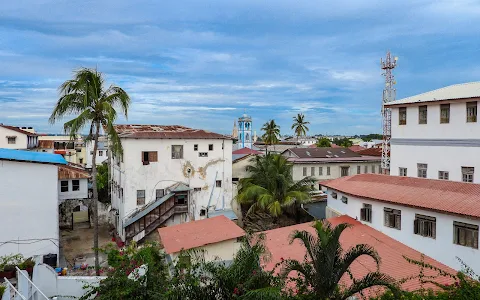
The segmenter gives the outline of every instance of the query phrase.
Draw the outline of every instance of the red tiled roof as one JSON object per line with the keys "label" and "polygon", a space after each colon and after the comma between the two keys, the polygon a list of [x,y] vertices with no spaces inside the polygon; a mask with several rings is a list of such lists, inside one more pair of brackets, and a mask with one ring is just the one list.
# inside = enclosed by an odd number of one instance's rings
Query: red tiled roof
{"label": "red tiled roof", "polygon": [[310,145],[306,148],[317,148],[317,145],[315,144],[311,144],[313,145]]}
{"label": "red tiled roof", "polygon": [[246,148],[238,149],[232,152],[232,154],[262,154],[262,152],[248,148],[244,147]]}
{"label": "red tiled roof", "polygon": [[[411,276],[418,276],[420,270],[418,266],[405,261],[404,256],[417,260],[421,260],[421,253],[393,239],[382,233],[347,216],[334,217],[327,220],[334,226],[343,223],[347,223],[352,224],[352,227],[345,230],[340,237],[340,241],[344,251],[358,244],[367,244],[373,247],[378,253],[381,259],[380,267],[380,271],[389,275],[398,280]],[[264,268],[267,270],[272,270],[276,264],[281,262],[282,259],[294,259],[299,261],[303,261],[305,254],[305,247],[297,240],[290,244],[290,235],[295,230],[303,231],[304,230],[316,234],[311,222],[291,226],[265,231],[266,237],[266,245],[271,255],[271,259]],[[372,258],[365,256],[360,256],[351,266],[351,271],[355,278],[359,279],[368,273],[376,271],[376,266]],[[456,271],[425,255],[424,262],[434,266],[452,274],[456,274]],[[417,280],[409,280],[402,284],[403,289],[411,291],[421,288],[421,283]],[[435,281],[441,284],[448,284],[452,283],[452,279],[445,277],[435,278]],[[435,275],[438,273],[428,269],[424,269],[425,276]],[[341,278],[343,283],[350,284],[351,280],[347,275]],[[424,288],[435,288],[435,286],[426,284]]]}
{"label": "red tiled roof", "polygon": [[222,215],[206,219],[184,223],[182,224],[160,228],[158,230],[161,241],[167,254],[169,254],[181,251],[182,249],[186,250],[204,246],[210,244],[237,238],[245,235],[244,231],[232,221],[224,216]]}
{"label": "red tiled roof", "polygon": [[194,129],[178,125],[114,125],[115,130],[121,138],[130,138],[153,139],[233,139],[229,136],[198,129]]}
{"label": "red tiled roof", "polygon": [[14,126],[11,126],[0,124],[0,128],[1,127],[14,131],[27,135],[33,136],[37,136],[37,134],[26,131]]}
{"label": "red tiled roof", "polygon": [[359,145],[353,145],[347,148],[351,150],[353,150],[351,151],[357,152],[365,149],[367,149]]}
{"label": "red tiled roof", "polygon": [[357,157],[361,157],[360,155],[346,148],[321,147],[317,148],[292,148],[287,150],[289,151],[299,158],[338,158]]}
{"label": "red tiled roof", "polygon": [[382,156],[382,148],[377,148],[373,147],[371,148],[364,149],[356,152],[359,153],[357,154],[368,156]]}
{"label": "red tiled roof", "polygon": [[88,171],[87,171],[83,168],[75,166],[69,165],[65,165],[63,166],[59,166],[58,169],[58,179],[86,179],[90,178],[90,175]]}
{"label": "red tiled roof", "polygon": [[331,146],[333,148],[343,148],[343,147],[332,143]]}
{"label": "red tiled roof", "polygon": [[336,179],[326,182],[322,182],[322,185],[335,190],[358,197],[424,209],[445,213],[455,214],[475,218],[480,218],[480,184],[467,183],[441,180],[394,176],[374,174],[360,174]]}

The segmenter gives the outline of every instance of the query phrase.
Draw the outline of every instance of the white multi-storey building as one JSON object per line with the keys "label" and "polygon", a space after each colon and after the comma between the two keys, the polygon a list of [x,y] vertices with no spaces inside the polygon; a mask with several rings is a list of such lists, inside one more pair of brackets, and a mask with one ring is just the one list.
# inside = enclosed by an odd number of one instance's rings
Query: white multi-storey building
{"label": "white multi-storey building", "polygon": [[477,117],[478,105],[480,98],[480,81],[471,83],[459,84],[446,87],[418,95],[388,103],[386,107],[392,108],[392,120],[391,159],[390,174],[395,175],[480,183],[480,160],[478,156],[480,152],[480,124]]}
{"label": "white multi-storey building", "polygon": [[337,215],[348,215],[406,245],[435,259],[457,270],[463,269],[458,258],[477,273],[480,272],[480,251],[478,247],[478,234],[480,223],[480,185],[468,183],[439,180],[372,174],[362,174],[329,181],[323,184],[327,189],[327,218]]}
{"label": "white multi-storey building", "polygon": [[[98,142],[96,158],[96,165],[100,165],[108,160],[108,141],[106,137],[100,137]],[[92,169],[93,153],[94,145],[93,141],[87,141],[85,144],[86,151],[85,156],[86,154],[86,166],[84,166],[88,169]]]}
{"label": "white multi-storey building", "polygon": [[13,149],[19,149],[24,150],[36,148],[38,145],[38,135],[34,133],[33,128],[29,127],[25,129],[22,129],[18,127],[11,126],[0,124],[0,148]]}
{"label": "white multi-storey building", "polygon": [[235,219],[232,209],[232,138],[220,134],[179,126],[141,125],[116,125],[115,129],[119,136],[123,147],[123,157],[114,158],[112,164],[112,205],[115,214],[114,219],[118,235],[124,241],[139,240],[162,224],[171,225],[210,217],[221,213]]}

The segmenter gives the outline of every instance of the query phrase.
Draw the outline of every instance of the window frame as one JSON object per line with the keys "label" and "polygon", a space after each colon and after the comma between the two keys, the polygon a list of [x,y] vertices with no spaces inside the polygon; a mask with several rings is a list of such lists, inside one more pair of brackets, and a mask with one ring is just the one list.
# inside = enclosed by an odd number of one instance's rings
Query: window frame
{"label": "window frame", "polygon": [[363,207],[360,210],[360,220],[366,222],[372,223],[372,205],[370,204],[363,203]]}
{"label": "window frame", "polygon": [[99,158],[101,156],[103,156],[103,150],[99,150],[98,154]]}
{"label": "window frame", "polygon": [[[69,190],[69,184],[68,180],[63,180],[59,183],[61,183],[60,186],[60,190],[63,194],[63,192],[68,192]],[[64,187],[64,183],[66,183],[66,190],[64,190],[65,186]]]}
{"label": "window frame", "polygon": [[469,123],[475,123],[477,122],[478,110],[478,105],[477,101],[473,101],[471,102],[467,102],[466,105],[466,122]]}
{"label": "window frame", "polygon": [[428,122],[428,106],[426,105],[422,105],[418,107],[418,124],[427,124]]}
{"label": "window frame", "polygon": [[471,183],[475,182],[474,181],[474,178],[475,168],[473,167],[462,166],[461,168],[462,176],[462,182]]}
{"label": "window frame", "polygon": [[338,199],[338,195],[337,192],[332,191],[331,194],[332,198],[334,199]]}
{"label": "window frame", "polygon": [[365,165],[364,168],[364,173],[367,174],[368,174],[368,165]]}
{"label": "window frame", "polygon": [[405,107],[400,107],[399,110],[399,125],[406,125],[407,123],[407,108]]}
{"label": "window frame", "polygon": [[208,157],[208,152],[198,152],[200,158],[201,157]]}
{"label": "window frame", "polygon": [[[171,145],[171,158],[174,159],[183,159],[184,156],[183,145]],[[180,147],[180,151],[174,151],[175,147]]]}
{"label": "window frame", "polygon": [[72,191],[80,191],[80,180],[76,179],[72,180]]}
{"label": "window frame", "polygon": [[209,144],[208,147],[209,151],[213,151],[214,149],[214,145],[213,144]]}
{"label": "window frame", "polygon": [[315,167],[311,167],[311,176],[315,176]]}
{"label": "window frame", "polygon": [[194,151],[198,151],[198,144],[194,144]]}
{"label": "window frame", "polygon": [[[384,207],[384,226],[387,227],[399,230],[401,230],[401,210]],[[391,223],[391,221],[393,221],[393,225],[389,223]]]}
{"label": "window frame", "polygon": [[348,204],[348,196],[347,198],[344,194],[341,198],[341,202],[345,204]]}
{"label": "window frame", "polygon": [[371,165],[371,173],[374,174],[376,173],[376,165]]}
{"label": "window frame", "polygon": [[441,180],[449,180],[449,172],[447,171],[438,171],[438,179]]}
{"label": "window frame", "polygon": [[[407,173],[407,168],[401,167],[399,167],[399,176],[406,177],[407,177],[408,171]],[[405,172],[402,172],[403,171]]]}
{"label": "window frame", "polygon": [[222,180],[216,180],[216,187],[217,187],[221,188],[222,186]]}
{"label": "window frame", "polygon": [[[450,104],[441,104],[440,107],[440,124],[448,124],[450,120]],[[446,112],[445,115],[446,116],[443,116],[444,112]]]}
{"label": "window frame", "polygon": [[331,175],[331,171],[330,166],[327,166],[327,176],[330,176]]}
{"label": "window frame", "polygon": [[[347,166],[340,166],[341,173],[341,177],[349,176],[349,168],[351,167]],[[347,170],[346,171],[346,172],[343,171]]]}
{"label": "window frame", "polygon": [[[436,218],[434,217],[429,216],[420,214],[415,214],[414,225],[414,234],[429,238],[436,239]],[[432,224],[430,229],[427,229],[429,223],[431,223]]]}
{"label": "window frame", "polygon": [[[15,136],[8,136],[6,137],[7,139],[7,144],[11,144],[12,145],[16,144],[16,141],[17,137]],[[13,140],[13,142],[10,141]]]}
{"label": "window frame", "polygon": [[319,176],[323,176],[323,167],[319,167]]}
{"label": "window frame", "polygon": [[[146,191],[144,190],[137,190],[137,206],[144,205],[145,205]],[[143,191],[143,197],[138,195],[142,193]],[[143,203],[140,202],[142,202],[141,199],[143,199]]]}
{"label": "window frame", "polygon": [[307,176],[307,167],[303,167],[303,171],[302,169],[303,173],[302,172],[303,176]]}
{"label": "window frame", "polygon": [[[478,249],[478,240],[479,226],[477,225],[460,222],[454,221],[453,224],[453,242],[454,244],[475,249]],[[464,235],[465,235],[464,239],[465,239],[464,245],[460,240],[461,238],[460,234],[460,230],[461,230],[465,231]],[[467,232],[470,232],[472,236],[471,239],[471,245],[469,245],[467,238]]]}
{"label": "window frame", "polygon": [[[428,164],[421,163],[417,163],[417,177],[420,178],[427,178],[428,172],[427,174],[428,168]],[[425,172],[425,176],[423,176],[423,172]],[[421,177],[421,173],[422,171],[422,175]]]}
{"label": "window frame", "polygon": [[361,174],[361,167],[359,164],[357,167],[357,174]]}
{"label": "window frame", "polygon": [[156,189],[155,192],[156,200],[158,200],[164,197],[165,195],[165,190],[163,189]]}

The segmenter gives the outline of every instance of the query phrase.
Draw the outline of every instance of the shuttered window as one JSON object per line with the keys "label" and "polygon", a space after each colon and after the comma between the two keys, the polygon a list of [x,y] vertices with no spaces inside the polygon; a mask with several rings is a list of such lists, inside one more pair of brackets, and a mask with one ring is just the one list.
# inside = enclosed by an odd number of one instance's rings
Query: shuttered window
{"label": "shuttered window", "polygon": [[401,211],[396,209],[384,208],[384,225],[387,227],[394,228],[400,230],[401,230]]}
{"label": "shuttered window", "polygon": [[151,162],[157,162],[158,160],[158,156],[157,151],[143,151],[142,154],[142,162],[145,164],[147,164]]}
{"label": "shuttered window", "polygon": [[420,235],[425,237],[429,237],[435,239],[436,237],[436,219],[437,218],[428,216],[417,214],[415,215],[414,226],[414,234]]}
{"label": "shuttered window", "polygon": [[464,223],[454,221],[453,228],[454,226],[454,244],[473,248],[478,249],[478,232],[479,226],[475,225]]}
{"label": "shuttered window", "polygon": [[372,220],[372,205],[370,204],[363,204],[363,208],[361,208],[360,213],[360,219],[363,221],[370,222],[371,224]]}

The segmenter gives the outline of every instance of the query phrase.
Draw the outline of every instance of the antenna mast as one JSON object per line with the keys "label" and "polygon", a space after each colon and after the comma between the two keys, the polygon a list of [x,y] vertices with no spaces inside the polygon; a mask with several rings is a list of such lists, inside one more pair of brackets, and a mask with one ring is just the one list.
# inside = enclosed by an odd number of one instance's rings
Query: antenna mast
{"label": "antenna mast", "polygon": [[383,174],[390,174],[390,150],[391,128],[391,109],[385,107],[385,104],[395,100],[396,96],[396,90],[394,87],[395,81],[392,71],[396,66],[398,57],[392,58],[390,51],[387,51],[385,60],[381,59],[380,61],[383,72],[382,74],[385,78],[385,86],[383,91],[382,104],[382,118],[383,128],[382,151],[382,155],[381,166]]}

